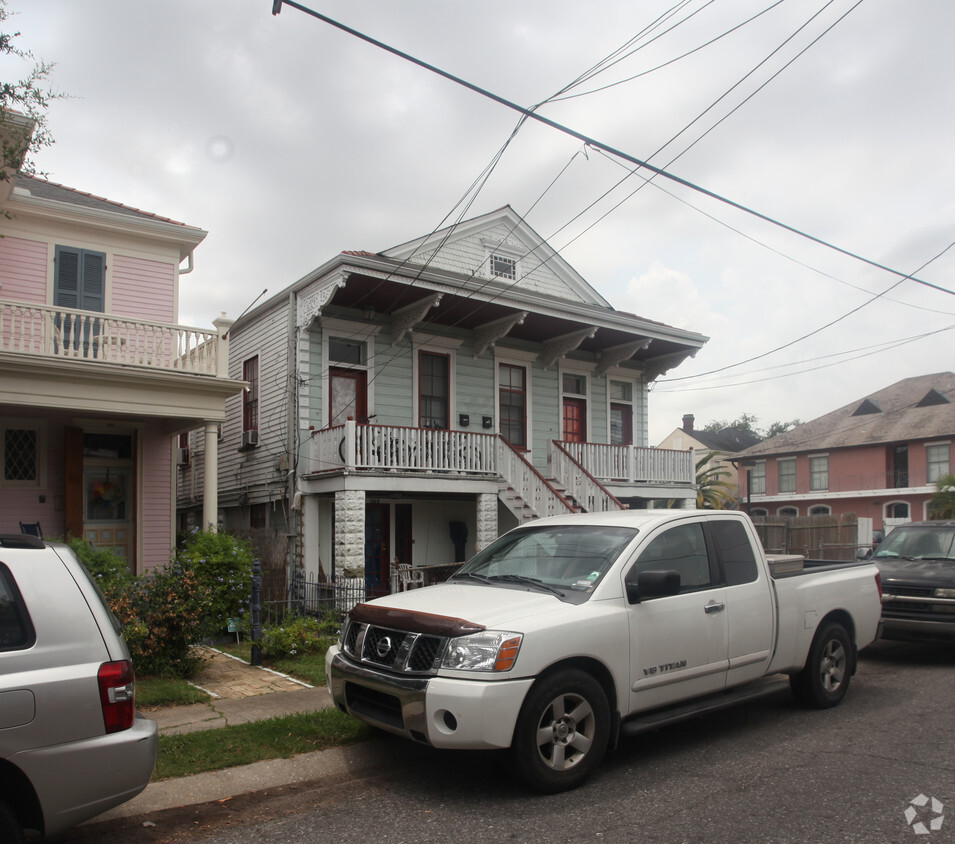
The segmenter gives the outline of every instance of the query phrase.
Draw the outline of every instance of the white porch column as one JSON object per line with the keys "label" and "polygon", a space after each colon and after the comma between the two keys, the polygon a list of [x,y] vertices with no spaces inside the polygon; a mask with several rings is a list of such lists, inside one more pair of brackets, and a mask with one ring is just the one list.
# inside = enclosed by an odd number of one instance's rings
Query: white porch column
{"label": "white porch column", "polygon": [[476,522],[477,526],[476,551],[480,551],[497,538],[498,534],[498,499],[496,495],[491,493],[479,493],[477,497],[477,513]]}
{"label": "white porch column", "polygon": [[319,498],[315,495],[302,495],[302,502],[301,516],[302,524],[302,563],[307,579],[318,580],[320,555],[319,546]]}
{"label": "white porch column", "polygon": [[336,578],[347,568],[364,570],[365,561],[364,552],[365,506],[365,492],[361,490],[347,490],[335,492],[335,560]]}
{"label": "white porch column", "polygon": [[200,529],[216,533],[218,524],[218,423],[212,422],[206,422],[204,428],[204,472],[203,495],[203,522]]}

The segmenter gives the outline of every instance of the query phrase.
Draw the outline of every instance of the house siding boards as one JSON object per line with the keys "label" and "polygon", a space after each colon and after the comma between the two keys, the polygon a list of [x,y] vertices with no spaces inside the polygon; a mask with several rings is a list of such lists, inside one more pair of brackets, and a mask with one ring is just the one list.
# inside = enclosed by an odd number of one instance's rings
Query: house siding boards
{"label": "house siding boards", "polygon": [[[388,576],[361,550],[378,546],[387,560],[404,559],[418,566],[448,564],[455,552],[449,522],[466,526],[468,555],[514,524],[528,501],[533,516],[568,510],[557,494],[545,491],[519,459],[503,473],[509,451],[499,445],[501,363],[522,366],[526,373],[527,462],[550,481],[550,441],[563,438],[561,375],[564,368],[587,377],[587,438],[590,445],[609,443],[607,378],[633,383],[634,446],[646,445],[646,379],[641,361],[613,358],[609,374],[596,375],[602,349],[619,356],[621,344],[650,360],[645,341],[660,342],[659,358],[669,364],[695,351],[707,338],[616,312],[508,208],[458,226],[438,253],[433,254],[445,232],[380,253],[344,252],[238,320],[231,331],[234,374],[250,355],[260,356],[260,447],[237,454],[241,401],[230,401],[220,454],[220,482],[227,526],[248,524],[248,505],[266,493],[289,512],[290,564],[330,578],[365,563],[368,585],[382,585]],[[419,424],[421,353],[427,352],[448,358],[448,431]],[[366,369],[367,417],[330,427],[329,369]],[[635,499],[670,497],[692,498],[692,472],[682,481],[642,483],[638,477],[630,486]],[[489,250],[507,234],[506,254],[519,260],[516,283],[488,276],[485,265]],[[366,344],[363,365],[341,350],[344,360],[329,358],[330,338]],[[535,250],[550,261],[528,269],[522,258]],[[275,460],[287,451],[296,455],[285,471],[275,474]],[[365,443],[351,454],[340,446],[350,435]],[[608,326],[605,339],[589,320],[600,317]],[[510,483],[521,487],[517,500],[505,494]]]}
{"label": "house siding boards", "polygon": [[47,301],[48,253],[47,243],[15,237],[4,236],[0,241],[0,299],[42,304]]}
{"label": "house siding boards", "polygon": [[113,281],[112,314],[131,316],[158,322],[173,322],[175,315],[175,269],[171,264],[116,254],[113,261],[112,276]]}
{"label": "house siding boards", "polygon": [[[783,509],[807,516],[815,508],[828,508],[834,516],[850,513],[873,519],[874,529],[884,529],[887,520],[900,519],[918,520],[927,517],[927,505],[936,489],[928,474],[928,445],[947,447],[951,472],[955,440],[955,373],[944,372],[906,379],[744,451],[738,457],[747,462],[766,463],[766,493],[749,495],[749,506],[775,514]],[[780,460],[796,460],[796,491],[783,493],[779,488],[778,468]],[[815,457],[826,458],[827,480],[826,489],[811,489],[810,461]],[[942,398],[920,406],[933,390]],[[895,465],[897,449],[901,451],[903,464]]]}

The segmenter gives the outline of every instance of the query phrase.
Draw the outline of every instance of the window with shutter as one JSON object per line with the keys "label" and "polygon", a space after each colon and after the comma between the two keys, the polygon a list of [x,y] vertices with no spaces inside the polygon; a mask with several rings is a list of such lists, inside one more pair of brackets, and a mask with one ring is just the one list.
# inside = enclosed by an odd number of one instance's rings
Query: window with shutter
{"label": "window with shutter", "polygon": [[55,253],[55,265],[54,306],[100,312],[105,311],[105,253],[57,245]]}

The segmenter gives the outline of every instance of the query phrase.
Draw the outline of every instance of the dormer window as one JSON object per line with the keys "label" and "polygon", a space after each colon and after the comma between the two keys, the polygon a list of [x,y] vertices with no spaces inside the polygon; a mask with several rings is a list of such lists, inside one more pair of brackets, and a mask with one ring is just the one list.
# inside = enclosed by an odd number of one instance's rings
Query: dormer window
{"label": "dormer window", "polygon": [[498,277],[511,280],[516,280],[517,276],[517,262],[514,258],[492,253],[490,257],[490,268],[492,277]]}

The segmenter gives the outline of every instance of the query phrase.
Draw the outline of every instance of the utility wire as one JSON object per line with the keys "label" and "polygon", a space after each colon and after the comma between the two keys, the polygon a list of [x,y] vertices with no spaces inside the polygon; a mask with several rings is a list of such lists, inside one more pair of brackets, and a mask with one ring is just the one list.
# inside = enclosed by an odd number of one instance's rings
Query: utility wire
{"label": "utility wire", "polygon": [[580,132],[541,115],[413,56],[390,46],[292,0],[273,0],[273,14],[279,14],[283,5],[287,5],[414,64],[532,119],[577,139],[590,146],[607,152],[640,167],[645,168],[661,177],[683,186],[819,245],[889,273],[950,295],[955,295],[955,291],[947,289],[894,269],[803,231],[656,166]]}

